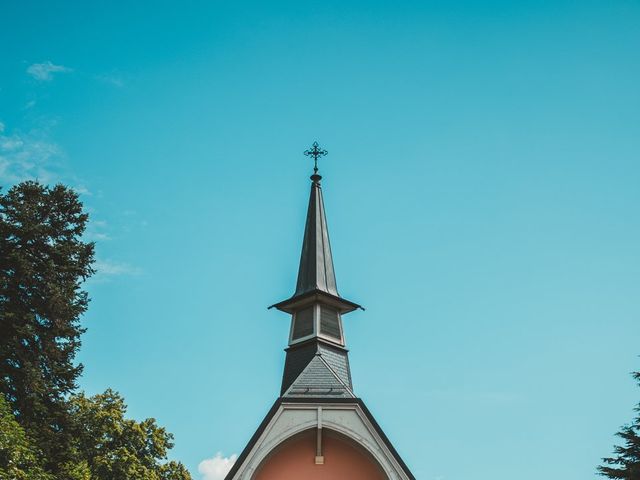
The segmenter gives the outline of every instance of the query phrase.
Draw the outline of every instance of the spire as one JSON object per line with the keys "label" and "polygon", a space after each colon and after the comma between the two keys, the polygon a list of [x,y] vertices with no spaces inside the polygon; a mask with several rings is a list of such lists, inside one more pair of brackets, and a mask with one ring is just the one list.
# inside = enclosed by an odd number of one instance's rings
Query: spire
{"label": "spire", "polygon": [[337,288],[321,185],[317,167],[318,158],[327,154],[326,150],[321,149],[316,142],[304,154],[314,158],[314,172],[311,178],[311,188],[296,287],[293,297],[271,306],[292,315],[290,332],[281,391],[282,397],[326,397],[330,398],[353,397],[348,351],[345,346],[342,315],[362,307],[339,296]]}
{"label": "spire", "polygon": [[289,299],[271,306],[288,313],[293,313],[294,307],[299,301],[312,297],[322,296],[329,299],[341,313],[346,313],[362,307],[339,296],[337,288],[330,243],[321,184],[322,177],[318,174],[317,160],[329,153],[320,147],[315,141],[311,148],[303,153],[314,159],[314,172],[311,176],[311,188],[296,287],[295,293]]}
{"label": "spire", "polygon": [[316,290],[338,296],[333,263],[320,181],[322,177],[315,173],[311,178],[312,182],[301,255],[296,289],[294,297]]}

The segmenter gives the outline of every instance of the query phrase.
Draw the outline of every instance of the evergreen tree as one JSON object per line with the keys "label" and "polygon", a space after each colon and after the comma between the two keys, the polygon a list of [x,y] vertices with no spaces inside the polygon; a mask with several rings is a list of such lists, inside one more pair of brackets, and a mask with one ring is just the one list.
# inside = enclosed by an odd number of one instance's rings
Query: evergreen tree
{"label": "evergreen tree", "polygon": [[[598,467],[598,470],[601,475],[614,479],[625,480],[640,480],[640,404],[634,409],[638,414],[630,425],[625,425],[616,435],[624,440],[624,444],[614,447],[614,457],[603,458],[604,465]],[[636,372],[632,374],[636,380],[640,385],[640,372]]]}
{"label": "evergreen tree", "polygon": [[[88,218],[77,195],[72,189],[59,185],[50,188],[37,182],[27,181],[14,186],[5,194],[0,195],[0,391],[10,403],[18,421],[38,445],[49,462],[64,462],[70,444],[66,398],[76,387],[76,381],[82,370],[82,366],[74,364],[74,358],[80,346],[80,316],[86,311],[89,299],[86,292],[81,289],[81,283],[93,274],[94,244],[82,240]],[[47,468],[55,471],[56,466],[50,463]]]}

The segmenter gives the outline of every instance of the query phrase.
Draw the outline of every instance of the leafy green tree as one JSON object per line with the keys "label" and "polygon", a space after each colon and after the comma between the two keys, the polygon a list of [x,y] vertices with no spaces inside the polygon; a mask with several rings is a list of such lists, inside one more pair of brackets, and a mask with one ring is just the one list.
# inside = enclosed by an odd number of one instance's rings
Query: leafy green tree
{"label": "leafy green tree", "polygon": [[[638,414],[630,425],[625,425],[616,435],[624,440],[623,445],[614,447],[614,456],[603,459],[604,465],[598,467],[599,473],[604,476],[614,479],[627,480],[640,480],[640,403],[634,409]],[[632,375],[640,385],[640,372],[636,372]]]}
{"label": "leafy green tree", "polygon": [[75,392],[82,365],[74,363],[83,330],[79,319],[87,309],[90,298],[82,288],[83,282],[93,274],[94,244],[82,239],[89,218],[76,192],[62,185],[50,187],[28,180],[13,187],[6,194],[0,193],[0,480],[191,480],[190,474],[180,462],[166,462],[167,451],[173,447],[172,436],[151,419],[138,422],[125,418],[126,406],[122,397],[110,390],[90,398]]}
{"label": "leafy green tree", "polygon": [[48,469],[56,471],[56,464],[63,464],[72,439],[69,435],[66,396],[76,388],[76,381],[82,370],[82,366],[74,364],[74,358],[80,346],[80,336],[83,332],[79,317],[86,311],[89,300],[86,292],[81,289],[82,282],[93,274],[94,244],[82,240],[88,218],[76,193],[61,184],[51,188],[30,180],[14,186],[5,194],[0,194],[0,391],[9,402],[18,421],[37,444],[49,462]]}
{"label": "leafy green tree", "polygon": [[53,480],[52,476],[45,473],[41,466],[39,453],[29,440],[24,430],[16,420],[9,405],[1,394],[0,396],[0,480]]}
{"label": "leafy green tree", "polygon": [[140,422],[125,418],[126,406],[122,397],[117,393],[109,389],[103,393],[88,398],[82,393],[71,398],[71,413],[78,426],[76,434],[80,458],[87,460],[92,479],[107,480],[190,480],[191,477],[183,465],[177,462],[165,462],[168,450],[173,447],[173,436],[163,428],[158,426],[154,419],[147,419]]}

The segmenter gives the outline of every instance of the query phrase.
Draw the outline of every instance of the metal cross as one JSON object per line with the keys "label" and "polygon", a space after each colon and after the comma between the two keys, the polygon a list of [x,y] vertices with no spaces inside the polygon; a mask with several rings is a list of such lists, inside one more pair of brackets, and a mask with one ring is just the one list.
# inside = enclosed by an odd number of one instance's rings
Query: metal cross
{"label": "metal cross", "polygon": [[314,142],[311,149],[304,151],[305,156],[313,157],[314,161],[314,173],[318,174],[317,173],[318,169],[317,164],[318,158],[327,155],[329,151],[320,148],[318,142]]}

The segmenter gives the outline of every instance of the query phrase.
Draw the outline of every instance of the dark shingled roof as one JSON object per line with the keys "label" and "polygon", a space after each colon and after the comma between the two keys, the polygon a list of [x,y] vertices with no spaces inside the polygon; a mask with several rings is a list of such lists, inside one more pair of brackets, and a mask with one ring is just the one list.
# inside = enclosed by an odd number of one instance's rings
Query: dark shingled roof
{"label": "dark shingled roof", "polygon": [[320,182],[321,176],[316,174],[311,177],[312,182],[299,269],[296,290],[293,297],[298,296],[311,291],[318,290],[338,296],[335,276],[322,193]]}
{"label": "dark shingled roof", "polygon": [[323,358],[321,354],[317,353],[314,357],[307,365],[303,371],[284,394],[283,397],[324,397],[353,398],[354,396],[348,385],[341,381],[338,375]]}
{"label": "dark shingled roof", "polygon": [[281,393],[283,395],[299,377],[316,356],[321,356],[323,360],[331,370],[341,384],[345,385],[349,390],[353,390],[348,357],[348,350],[342,347],[332,345],[318,338],[314,338],[306,342],[289,347],[286,351],[286,356]]}
{"label": "dark shingled roof", "polygon": [[314,296],[320,296],[328,300],[344,313],[363,307],[343,298],[338,294],[324,205],[320,175],[315,174],[310,177],[312,181],[298,274],[295,293],[288,299],[271,306],[279,309],[288,313],[292,313],[298,303],[306,298]]}
{"label": "dark shingled roof", "polygon": [[[296,289],[294,295],[289,299],[273,306],[282,310],[293,314],[313,304],[329,305],[343,314],[353,310],[359,306],[338,296],[320,179],[320,175],[315,174],[310,177],[312,181]],[[348,358],[348,350],[342,346],[342,339],[335,343],[321,337],[317,331],[313,337],[300,343],[295,343],[286,349],[286,357],[281,390],[281,395],[294,390],[318,397],[353,397],[353,389]],[[339,329],[342,333],[342,318],[338,315]],[[313,361],[318,355],[321,361]]]}

